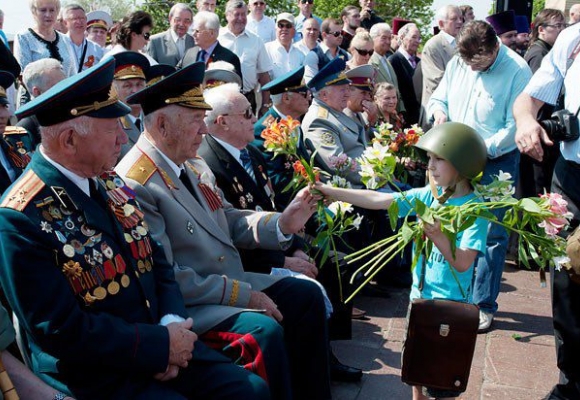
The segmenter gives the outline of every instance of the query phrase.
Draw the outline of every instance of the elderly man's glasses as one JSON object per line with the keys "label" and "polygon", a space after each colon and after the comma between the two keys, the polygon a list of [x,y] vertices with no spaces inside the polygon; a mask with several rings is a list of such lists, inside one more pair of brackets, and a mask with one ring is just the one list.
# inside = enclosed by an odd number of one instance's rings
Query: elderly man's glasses
{"label": "elderly man's glasses", "polygon": [[233,114],[222,114],[220,115],[224,116],[243,115],[244,118],[248,120],[252,119],[253,117],[253,113],[251,107],[248,107],[243,113]]}
{"label": "elderly man's glasses", "polygon": [[326,34],[331,35],[337,38],[337,37],[342,36],[342,32],[340,31],[336,31],[332,32],[329,32]]}
{"label": "elderly man's glasses", "polygon": [[374,50],[367,50],[355,48],[356,51],[362,56],[372,56],[374,52]]}
{"label": "elderly man's glasses", "polygon": [[281,29],[292,29],[293,27],[294,26],[290,23],[288,23],[278,22],[277,25],[278,28]]}

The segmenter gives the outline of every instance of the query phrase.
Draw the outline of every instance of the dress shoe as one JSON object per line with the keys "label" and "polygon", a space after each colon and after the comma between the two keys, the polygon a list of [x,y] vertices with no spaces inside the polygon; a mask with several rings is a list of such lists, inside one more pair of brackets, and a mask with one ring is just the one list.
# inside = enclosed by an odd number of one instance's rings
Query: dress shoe
{"label": "dress shoe", "polygon": [[330,372],[331,380],[335,381],[346,382],[357,382],[361,380],[362,376],[362,370],[342,364],[331,351],[330,358]]}

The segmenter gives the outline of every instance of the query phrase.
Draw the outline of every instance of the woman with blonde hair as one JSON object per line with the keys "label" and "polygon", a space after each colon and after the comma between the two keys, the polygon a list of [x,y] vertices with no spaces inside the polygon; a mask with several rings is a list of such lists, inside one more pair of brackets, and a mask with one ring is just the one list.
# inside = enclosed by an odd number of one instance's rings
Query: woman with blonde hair
{"label": "woman with blonde hair", "polygon": [[352,69],[362,65],[369,64],[370,59],[374,52],[374,43],[368,31],[362,29],[358,29],[350,44],[349,51],[352,57],[347,63],[347,69]]}

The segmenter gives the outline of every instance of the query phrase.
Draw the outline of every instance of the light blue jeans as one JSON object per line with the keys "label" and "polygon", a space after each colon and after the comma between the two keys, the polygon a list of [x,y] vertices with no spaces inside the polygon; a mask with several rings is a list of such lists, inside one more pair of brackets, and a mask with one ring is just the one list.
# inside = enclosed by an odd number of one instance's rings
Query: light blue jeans
{"label": "light blue jeans", "polygon": [[[473,295],[473,302],[479,306],[481,310],[492,313],[496,313],[498,306],[496,301],[499,294],[502,275],[507,251],[507,247],[509,235],[505,229],[494,223],[488,224],[487,246],[486,251],[484,256],[478,258],[476,262],[476,274]],[[496,174],[497,176],[500,170],[511,174],[515,186],[517,181],[517,177],[520,154],[518,150],[513,151],[495,159],[488,159],[481,182],[483,184],[487,184],[491,182]],[[492,213],[501,221],[503,218],[506,210],[496,210]]]}

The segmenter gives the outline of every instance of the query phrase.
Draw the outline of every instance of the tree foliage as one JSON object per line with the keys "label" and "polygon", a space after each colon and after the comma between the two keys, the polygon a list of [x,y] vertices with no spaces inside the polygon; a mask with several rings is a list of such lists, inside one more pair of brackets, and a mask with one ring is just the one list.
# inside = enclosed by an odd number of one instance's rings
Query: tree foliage
{"label": "tree foliage", "polygon": [[72,4],[72,3],[81,5],[87,13],[91,11],[102,10],[110,13],[114,21],[120,20],[124,16],[135,9],[135,0],[64,0],[61,5]]}
{"label": "tree foliage", "polygon": [[531,23],[536,16],[536,15],[545,8],[545,0],[535,0],[533,4],[532,19]]}

